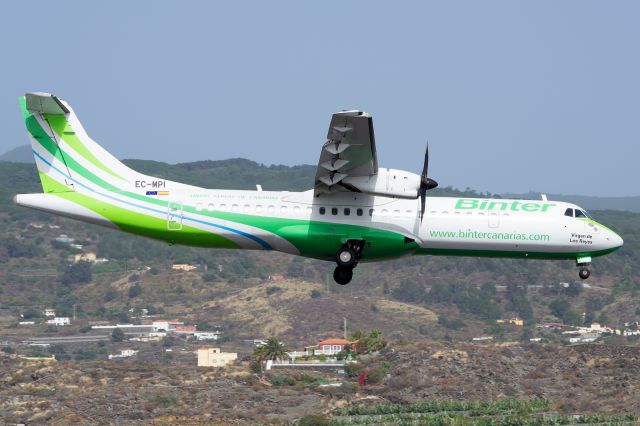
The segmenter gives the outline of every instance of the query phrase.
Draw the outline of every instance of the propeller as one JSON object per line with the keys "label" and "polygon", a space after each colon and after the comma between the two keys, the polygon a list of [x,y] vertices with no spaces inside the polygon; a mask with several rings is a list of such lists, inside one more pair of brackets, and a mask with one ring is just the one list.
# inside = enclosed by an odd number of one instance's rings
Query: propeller
{"label": "propeller", "polygon": [[428,177],[429,148],[427,143],[425,153],[423,169],[421,176],[419,194],[421,201],[420,221],[422,222],[425,210],[426,196],[426,191],[436,188],[439,185],[436,181]]}

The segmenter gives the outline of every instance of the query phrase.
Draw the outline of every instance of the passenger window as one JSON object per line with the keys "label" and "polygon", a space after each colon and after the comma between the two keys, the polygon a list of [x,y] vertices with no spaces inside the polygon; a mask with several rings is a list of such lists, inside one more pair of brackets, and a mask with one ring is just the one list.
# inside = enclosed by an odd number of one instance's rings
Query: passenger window
{"label": "passenger window", "polygon": [[214,209],[214,204],[210,204],[212,203],[208,204],[208,211],[213,211]]}
{"label": "passenger window", "polygon": [[202,211],[202,205],[201,203],[197,203],[196,206],[196,211]]}
{"label": "passenger window", "polygon": [[231,209],[233,212],[237,212],[239,210],[239,206],[237,204],[233,204],[231,208]]}
{"label": "passenger window", "polygon": [[319,210],[319,214],[321,215],[325,215],[326,211],[325,207],[320,207]]}
{"label": "passenger window", "polygon": [[584,213],[583,211],[576,209],[575,212],[575,217],[578,218],[582,217],[586,218],[587,217]]}
{"label": "passenger window", "polygon": [[260,205],[258,205],[255,207],[255,211],[259,213],[262,212],[262,206]]}
{"label": "passenger window", "polygon": [[282,205],[280,209],[281,213],[287,213],[288,209],[287,206]]}
{"label": "passenger window", "polygon": [[298,206],[294,206],[293,210],[294,214],[299,214],[300,212],[300,207]]}
{"label": "passenger window", "polygon": [[250,212],[251,210],[251,206],[247,204],[243,206],[243,208],[245,212]]}
{"label": "passenger window", "polygon": [[306,210],[306,214],[312,214],[312,210],[313,211],[311,207],[306,207],[305,212]]}
{"label": "passenger window", "polygon": [[274,213],[275,211],[275,207],[273,205],[269,205],[267,209],[268,212],[270,213]]}
{"label": "passenger window", "polygon": [[566,216],[571,217],[575,216],[573,214],[573,209],[569,208],[567,208],[564,214]]}
{"label": "passenger window", "polygon": [[221,204],[219,207],[221,211],[226,211],[227,209],[227,208],[226,204]]}
{"label": "passenger window", "polygon": [[362,216],[363,214],[363,209],[359,208],[356,211],[357,216]]}
{"label": "passenger window", "polygon": [[350,208],[345,208],[344,210],[344,214],[345,216],[349,216],[350,214]]}
{"label": "passenger window", "polygon": [[369,209],[369,216],[372,217],[374,212],[374,209]]}
{"label": "passenger window", "polygon": [[332,215],[337,215],[338,213],[338,209],[334,207],[331,211]]}

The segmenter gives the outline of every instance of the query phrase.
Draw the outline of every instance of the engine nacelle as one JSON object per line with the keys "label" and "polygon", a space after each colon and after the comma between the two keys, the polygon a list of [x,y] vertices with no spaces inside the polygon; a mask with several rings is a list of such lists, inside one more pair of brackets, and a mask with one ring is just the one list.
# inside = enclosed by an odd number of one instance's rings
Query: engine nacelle
{"label": "engine nacelle", "polygon": [[385,168],[379,168],[377,175],[369,176],[345,177],[341,182],[346,186],[350,186],[362,193],[383,196],[410,199],[414,199],[419,196],[419,192],[421,179],[419,175],[409,172],[400,170]]}

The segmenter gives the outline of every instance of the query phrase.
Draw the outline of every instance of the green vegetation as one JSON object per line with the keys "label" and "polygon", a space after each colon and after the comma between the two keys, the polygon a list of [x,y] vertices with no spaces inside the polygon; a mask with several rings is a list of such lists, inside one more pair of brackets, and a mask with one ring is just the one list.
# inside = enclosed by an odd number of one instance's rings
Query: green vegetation
{"label": "green vegetation", "polygon": [[586,415],[566,416],[550,413],[552,408],[549,400],[541,399],[520,400],[511,398],[495,401],[429,401],[412,404],[389,404],[366,407],[349,407],[335,410],[330,424],[338,426],[370,424],[412,424],[442,426],[472,425],[483,426],[535,426],[581,424],[605,424],[609,425],[634,423],[638,418],[632,414],[624,414],[611,416],[593,415]]}
{"label": "green vegetation", "polygon": [[289,351],[276,337],[269,337],[266,342],[266,344],[255,348],[253,355],[255,359],[261,362],[263,361],[270,360],[274,361],[280,359],[286,358]]}

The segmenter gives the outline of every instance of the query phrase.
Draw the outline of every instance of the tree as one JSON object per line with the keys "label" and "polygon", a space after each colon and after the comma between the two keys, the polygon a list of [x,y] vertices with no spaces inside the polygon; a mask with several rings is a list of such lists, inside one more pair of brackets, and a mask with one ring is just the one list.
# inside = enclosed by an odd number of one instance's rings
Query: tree
{"label": "tree", "polygon": [[61,278],[61,282],[65,285],[88,283],[92,280],[91,262],[81,261],[76,263],[69,266],[65,269]]}
{"label": "tree", "polygon": [[142,288],[137,282],[136,284],[129,288],[128,293],[129,298],[134,298],[138,296],[142,293]]}
{"label": "tree", "polygon": [[280,359],[286,358],[289,351],[278,339],[277,337],[268,337],[266,344],[256,348],[254,351],[254,357],[260,361],[272,360],[273,361]]}
{"label": "tree", "polygon": [[121,328],[115,328],[112,333],[111,337],[113,342],[121,342],[125,339],[125,335]]}
{"label": "tree", "polygon": [[425,290],[423,285],[417,281],[405,280],[400,283],[400,286],[393,290],[392,295],[395,298],[401,301],[408,302],[421,302],[424,298],[425,294]]}

